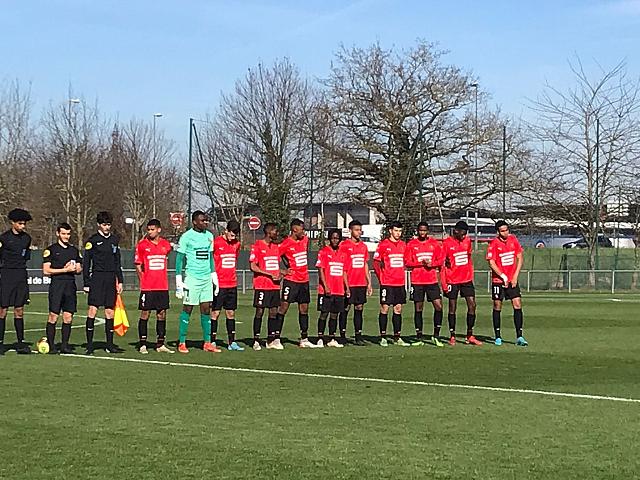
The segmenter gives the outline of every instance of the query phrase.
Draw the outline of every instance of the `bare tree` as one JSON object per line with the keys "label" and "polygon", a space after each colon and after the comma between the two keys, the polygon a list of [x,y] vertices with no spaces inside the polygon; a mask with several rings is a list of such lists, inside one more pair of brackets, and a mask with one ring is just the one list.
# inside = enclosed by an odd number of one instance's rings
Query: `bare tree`
{"label": "bare tree", "polygon": [[[569,64],[576,85],[564,91],[547,84],[543,93],[530,104],[536,119],[529,128],[538,145],[535,161],[521,166],[530,184],[530,199],[539,206],[540,213],[570,222],[579,229],[589,246],[589,269],[596,268],[596,244],[598,236],[602,231],[602,222],[607,216],[605,206],[616,193],[618,185],[636,169],[640,158],[640,86],[637,79],[630,79],[622,62],[609,71],[601,69],[598,75],[589,75],[578,58]],[[590,282],[596,282],[593,274]]]}
{"label": "bare tree", "polygon": [[442,62],[444,54],[432,44],[420,41],[414,48],[403,51],[385,50],[378,43],[366,49],[355,48],[339,50],[329,79],[324,82],[328,89],[328,110],[337,129],[334,145],[327,143],[322,146],[331,153],[335,163],[333,171],[347,186],[352,199],[376,209],[388,219],[411,223],[439,201],[442,207],[466,208],[475,206],[495,194],[496,159],[490,143],[501,136],[501,121],[497,113],[479,112],[477,124],[474,106],[477,95],[482,108],[487,96],[478,88],[476,79],[459,68]]}
{"label": "bare tree", "polygon": [[33,160],[31,149],[31,138],[33,131],[30,120],[32,105],[29,88],[24,89],[17,80],[0,85],[0,172],[0,211],[4,214],[12,207],[24,203],[27,198],[26,192],[29,175],[33,165]]}
{"label": "bare tree", "polygon": [[148,124],[132,118],[123,128],[117,125],[113,129],[110,156],[113,172],[116,178],[121,200],[125,215],[133,218],[134,240],[143,235],[143,227],[154,214],[166,224],[170,212],[179,208],[183,201],[182,184],[172,162],[174,147],[173,143],[166,140],[162,132],[158,132],[154,140],[152,128]]}
{"label": "bare tree", "polygon": [[212,124],[202,136],[204,162],[198,164],[198,184],[209,195],[214,206],[227,206],[229,201],[238,208],[250,204],[258,206],[262,213],[265,221],[273,221],[284,227],[288,222],[292,202],[304,200],[304,187],[308,173],[310,147],[311,141],[304,128],[304,119],[311,106],[311,88],[300,75],[296,67],[286,59],[275,62],[271,67],[265,67],[261,64],[249,70],[244,79],[237,81],[233,93],[223,95],[218,111],[211,120]]}

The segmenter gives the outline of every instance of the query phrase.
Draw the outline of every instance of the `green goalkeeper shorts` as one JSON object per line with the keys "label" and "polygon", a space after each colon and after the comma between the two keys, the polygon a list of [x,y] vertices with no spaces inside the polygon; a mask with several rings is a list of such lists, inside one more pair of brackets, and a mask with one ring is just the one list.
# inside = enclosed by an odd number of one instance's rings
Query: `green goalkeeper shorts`
{"label": "green goalkeeper shorts", "polygon": [[213,284],[210,277],[204,278],[196,278],[187,276],[185,280],[185,287],[183,301],[183,305],[191,305],[193,306],[202,304],[212,302],[214,297]]}

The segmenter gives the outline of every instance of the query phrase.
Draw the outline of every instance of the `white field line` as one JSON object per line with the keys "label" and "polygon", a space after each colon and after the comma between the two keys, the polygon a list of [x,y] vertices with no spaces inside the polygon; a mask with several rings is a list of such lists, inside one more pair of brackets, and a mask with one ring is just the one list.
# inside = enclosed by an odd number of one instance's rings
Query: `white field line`
{"label": "white field line", "polygon": [[[35,315],[48,316],[48,313],[27,311],[29,312],[25,312],[25,315]],[[25,329],[24,332],[43,332],[46,330],[42,328],[34,328],[30,329]],[[105,323],[103,318],[96,317],[95,326],[102,325]],[[84,322],[83,324],[72,325],[71,329],[78,328],[85,328]],[[9,330],[5,333],[15,333],[15,331]],[[58,322],[62,322],[61,315]],[[7,322],[9,322],[9,315],[7,318]]]}
{"label": "white field line", "polygon": [[239,372],[255,374],[288,376],[295,377],[314,378],[360,382],[429,387],[439,388],[473,390],[488,391],[508,393],[515,393],[554,397],[634,403],[640,404],[640,399],[609,396],[539,390],[459,384],[452,384],[432,382],[385,379],[381,378],[361,377],[312,373],[233,367],[214,365],[137,359],[129,358],[74,355],[63,356],[93,360],[100,360],[180,367],[196,368],[230,372]]}

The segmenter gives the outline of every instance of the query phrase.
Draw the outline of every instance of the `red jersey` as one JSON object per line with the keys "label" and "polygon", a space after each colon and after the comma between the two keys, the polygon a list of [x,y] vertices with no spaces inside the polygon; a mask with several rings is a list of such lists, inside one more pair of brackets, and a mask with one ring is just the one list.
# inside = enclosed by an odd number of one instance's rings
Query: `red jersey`
{"label": "red jersey", "polygon": [[406,246],[405,242],[401,240],[394,242],[387,238],[380,242],[374,255],[374,259],[381,262],[383,266],[379,273],[379,281],[382,286],[405,286],[405,256]]}
{"label": "red jersey", "polygon": [[[273,243],[268,244],[263,240],[259,240],[252,245],[249,260],[263,270],[271,274],[278,274],[280,270],[279,261],[279,248],[277,244]],[[255,290],[279,290],[280,286],[279,282],[274,282],[271,276],[257,273],[254,273],[253,286]]]}
{"label": "red jersey", "polygon": [[[489,244],[486,257],[487,260],[494,260],[499,268],[508,278],[511,282],[517,267],[517,257],[523,250],[516,237],[510,234],[505,241],[498,237],[491,241]],[[502,284],[503,280],[492,271],[492,282],[495,284]]]}
{"label": "red jersey", "polygon": [[[406,266],[414,267],[411,271],[410,277],[412,285],[429,285],[438,283],[437,272],[437,268],[441,266],[443,261],[442,254],[442,246],[436,239],[429,237],[422,241],[417,238],[408,241],[405,257]],[[427,268],[422,263],[423,260],[431,260],[431,267]]]}
{"label": "red jersey", "polygon": [[140,291],[168,291],[169,287],[168,282],[168,274],[167,270],[168,264],[168,256],[172,249],[171,244],[165,239],[159,237],[157,245],[145,236],[136,246],[134,264],[142,266],[142,272],[140,286]]}
{"label": "red jersey", "polygon": [[345,267],[347,272],[348,283],[350,287],[365,287],[368,285],[367,281],[368,259],[369,255],[367,246],[361,241],[357,242],[347,239],[340,243],[339,250],[345,254],[346,258],[346,263]]}
{"label": "red jersey", "polygon": [[[326,246],[319,251],[316,267],[323,269],[325,277],[325,281],[330,291],[331,295],[343,296],[345,294],[344,279],[344,275],[346,264],[348,260],[344,252],[339,249],[334,251],[330,246]],[[321,296],[325,294],[325,290],[322,285],[318,282],[318,292]]]}
{"label": "red jersey", "polygon": [[237,287],[237,272],[236,274],[237,261],[240,248],[240,243],[236,238],[230,242],[222,235],[216,238],[213,243],[213,251],[215,270],[218,276],[219,288],[232,288]]}
{"label": "red jersey", "polygon": [[474,277],[474,270],[471,256],[472,248],[470,237],[466,236],[462,241],[457,241],[454,237],[450,236],[443,241],[443,262],[446,260],[449,266],[444,268],[445,275],[447,284],[460,284],[472,282]]}
{"label": "red jersey", "polygon": [[304,283],[309,281],[309,277],[307,261],[307,254],[309,238],[306,235],[303,239],[298,241],[289,236],[282,241],[279,246],[279,254],[288,260],[290,273],[284,277],[285,279],[297,283]]}

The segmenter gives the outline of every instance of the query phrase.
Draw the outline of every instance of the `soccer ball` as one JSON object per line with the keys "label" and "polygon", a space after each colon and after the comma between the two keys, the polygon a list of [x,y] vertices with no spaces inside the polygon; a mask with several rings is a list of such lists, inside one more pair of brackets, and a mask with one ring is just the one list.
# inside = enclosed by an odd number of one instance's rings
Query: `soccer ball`
{"label": "soccer ball", "polygon": [[50,352],[50,347],[47,341],[46,337],[42,337],[37,343],[37,348],[38,352],[42,354],[46,354]]}

